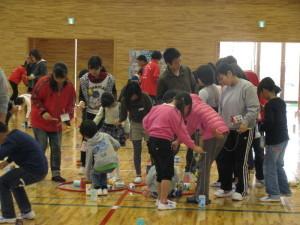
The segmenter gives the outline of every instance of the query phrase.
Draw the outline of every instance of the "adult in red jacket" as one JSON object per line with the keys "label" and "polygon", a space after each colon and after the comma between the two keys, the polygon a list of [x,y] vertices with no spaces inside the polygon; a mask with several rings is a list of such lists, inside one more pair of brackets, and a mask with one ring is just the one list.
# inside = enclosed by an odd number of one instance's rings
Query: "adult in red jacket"
{"label": "adult in red jacket", "polygon": [[63,182],[66,180],[60,176],[61,152],[62,122],[69,124],[72,117],[73,119],[76,96],[75,90],[73,85],[67,78],[67,68],[65,64],[61,63],[56,63],[53,69],[53,73],[47,76],[41,77],[35,86],[32,93],[32,111],[31,113],[32,125],[35,137],[42,147],[45,152],[46,150],[49,138],[50,149],[51,151],[50,162],[52,174],[52,180],[56,182]]}
{"label": "adult in red jacket", "polygon": [[143,70],[143,73],[140,79],[141,79],[141,88],[143,92],[148,94],[152,99],[155,103],[156,102],[156,98],[158,79],[160,74],[160,70],[159,61],[161,60],[162,56],[161,52],[157,51],[153,51],[153,52],[151,55],[151,61],[147,64]]}

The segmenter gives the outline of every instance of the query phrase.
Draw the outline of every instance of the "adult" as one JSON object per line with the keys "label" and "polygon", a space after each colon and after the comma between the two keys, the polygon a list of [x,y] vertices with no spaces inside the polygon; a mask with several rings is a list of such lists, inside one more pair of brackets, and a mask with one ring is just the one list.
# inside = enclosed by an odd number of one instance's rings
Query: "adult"
{"label": "adult", "polygon": [[48,165],[46,157],[37,141],[35,140],[29,135],[17,129],[8,132],[7,126],[4,123],[0,122],[0,160],[5,160],[0,163],[0,169],[7,167],[13,162],[19,167],[17,168],[13,168],[9,171],[0,177],[0,195],[2,216],[0,218],[0,223],[16,223],[16,214],[15,212],[12,194],[13,194],[21,212],[21,219],[35,219],[35,214],[32,208],[24,187],[31,184],[36,183],[44,179],[48,171]]}
{"label": "adult", "polygon": [[5,123],[7,115],[8,109],[9,98],[8,95],[8,82],[4,73],[2,69],[0,67],[0,122],[1,122]]}
{"label": "adult", "polygon": [[157,86],[157,82],[160,74],[160,70],[159,61],[161,60],[162,56],[161,52],[159,51],[153,51],[151,55],[151,60],[145,67],[143,71],[143,73],[140,79],[141,81],[141,88],[143,92],[148,94],[152,99],[154,103],[156,102]]}
{"label": "adult", "polygon": [[[259,110],[259,103],[255,87],[248,81],[239,78],[236,73],[238,66],[237,64],[229,64],[224,62],[217,65],[217,75],[221,84],[225,85],[220,98],[220,114],[230,129],[230,132],[224,146],[219,155],[220,168],[221,189],[214,194],[218,197],[227,197],[231,196],[233,200],[242,201],[247,194],[248,188],[248,168],[247,164],[248,154],[251,147],[253,136],[253,132],[258,114]],[[234,170],[238,179],[235,192],[232,194],[232,176]]]}
{"label": "adult", "polygon": [[61,161],[61,149],[62,127],[62,122],[69,124],[74,115],[74,111],[76,96],[75,90],[73,84],[68,80],[67,76],[68,72],[67,67],[64,63],[56,63],[53,68],[53,72],[49,75],[41,77],[35,86],[32,93],[32,104],[31,119],[34,135],[36,139],[41,145],[43,150],[46,151],[49,139],[51,153],[50,158],[50,162],[52,174],[52,180],[56,182],[65,182],[65,179],[61,175],[60,169]]}
{"label": "adult", "polygon": [[[262,111],[261,109],[260,112],[255,129],[252,147],[249,152],[249,156],[248,161],[249,170],[253,170],[254,166],[255,168],[256,184],[256,186],[260,187],[264,185],[264,175],[263,171],[264,153],[264,148],[262,148],[260,142],[262,134],[258,131],[261,125],[261,120],[263,116]],[[244,71],[245,74],[248,79],[253,85],[257,87],[259,83],[259,79],[257,74],[255,72],[251,71]],[[259,100],[261,108],[266,104],[266,100],[262,98],[259,97]],[[255,160],[253,157],[253,149],[255,154]]]}
{"label": "adult", "polygon": [[[82,119],[93,120],[100,109],[101,103],[101,97],[104,92],[108,92],[113,94],[116,100],[117,94],[114,77],[109,73],[108,73],[103,65],[102,60],[99,56],[91,56],[88,62],[88,72],[83,75],[80,79],[79,102],[79,106],[82,108],[85,118]],[[87,141],[83,140],[81,148],[81,167],[79,172],[81,175],[84,171],[86,157],[86,142]],[[98,126],[100,128],[102,124],[101,121]]]}
{"label": "adult", "polygon": [[[163,72],[158,81],[157,94],[157,98],[158,102],[160,102],[165,93],[169,90],[174,89],[182,91],[185,91],[189,93],[194,93],[196,90],[196,83],[191,71],[189,67],[181,64],[181,53],[177,49],[173,48],[167,48],[163,54],[163,57],[167,66],[166,70]],[[191,166],[193,159],[193,150],[189,149],[186,155],[186,165],[185,169],[187,180],[188,180],[190,176]]]}
{"label": "adult", "polygon": [[42,76],[44,76],[48,74],[47,65],[47,63],[45,59],[43,59],[41,53],[36,49],[32,49],[29,54],[30,57],[32,62],[33,63],[35,64],[34,69],[31,74],[30,73],[28,79],[29,81],[28,86],[32,88],[34,87],[34,86]]}

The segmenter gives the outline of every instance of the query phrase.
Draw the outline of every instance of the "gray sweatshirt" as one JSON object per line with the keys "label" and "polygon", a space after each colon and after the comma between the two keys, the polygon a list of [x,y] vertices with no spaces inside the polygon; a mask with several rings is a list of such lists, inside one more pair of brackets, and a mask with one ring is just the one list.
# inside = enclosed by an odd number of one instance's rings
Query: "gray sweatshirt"
{"label": "gray sweatshirt", "polygon": [[259,102],[257,94],[256,87],[249,82],[243,79],[239,79],[239,81],[236,85],[232,86],[226,86],[221,94],[220,100],[219,111],[220,114],[230,129],[233,130],[240,128],[238,124],[232,124],[232,116],[242,115],[242,123],[246,124],[250,128],[254,128],[255,126],[259,110]]}
{"label": "gray sweatshirt", "polygon": [[3,71],[3,70],[0,69],[0,113],[6,114],[8,109],[8,104],[9,100],[8,93],[8,84],[7,79]]}
{"label": "gray sweatshirt", "polygon": [[116,150],[120,148],[120,145],[118,141],[108,134],[101,132],[97,132],[93,137],[87,140],[86,161],[86,176],[88,180],[91,180],[91,176],[92,172],[94,172],[101,173],[101,172],[105,173],[105,171],[112,170],[117,167],[118,161],[118,157],[116,151]]}

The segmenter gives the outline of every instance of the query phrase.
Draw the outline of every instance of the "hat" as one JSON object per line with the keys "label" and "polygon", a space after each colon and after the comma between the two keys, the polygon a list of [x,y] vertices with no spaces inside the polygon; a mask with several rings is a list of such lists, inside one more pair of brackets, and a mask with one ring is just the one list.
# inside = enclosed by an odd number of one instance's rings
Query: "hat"
{"label": "hat", "polygon": [[267,77],[263,79],[262,79],[259,84],[258,87],[258,93],[262,92],[263,89],[265,89],[269,91],[274,91],[276,95],[277,94],[280,92],[281,92],[281,88],[274,84],[276,83],[271,79],[273,78]]}
{"label": "hat", "polygon": [[138,82],[139,81],[139,77],[136,75],[132,75],[131,80],[132,81],[137,81]]}

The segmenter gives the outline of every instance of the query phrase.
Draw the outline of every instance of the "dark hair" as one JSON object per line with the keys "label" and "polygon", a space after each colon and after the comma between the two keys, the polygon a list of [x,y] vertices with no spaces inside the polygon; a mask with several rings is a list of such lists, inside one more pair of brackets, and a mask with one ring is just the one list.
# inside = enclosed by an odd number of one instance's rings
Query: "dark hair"
{"label": "dark hair", "polygon": [[148,61],[145,55],[140,55],[136,58],[139,62],[140,61],[148,62]]}
{"label": "dark hair", "polygon": [[82,122],[79,129],[82,136],[89,138],[91,138],[98,132],[98,128],[94,121],[92,120],[86,120]]}
{"label": "dark hair", "polygon": [[206,65],[201,65],[198,69],[193,72],[195,79],[198,80],[198,79],[206,86],[210,85],[214,83],[215,83],[215,74],[211,67],[212,66]]}
{"label": "dark hair", "polygon": [[28,63],[27,63],[26,59],[24,63],[22,66],[23,67],[27,68]]}
{"label": "dark hair", "polygon": [[277,95],[280,91],[281,93],[281,88],[276,85],[272,78],[268,77],[267,77],[263,79],[262,79],[259,84],[257,88],[257,93],[260,94],[263,90],[264,89],[269,90],[267,91],[273,92]]}
{"label": "dark hair", "polygon": [[228,70],[229,71],[232,72],[233,75],[239,78],[241,78],[247,80],[248,80],[245,75],[241,68],[236,64],[229,64],[225,62],[222,62],[217,65],[216,74],[218,77],[221,74],[227,75]]}
{"label": "dark hair", "polygon": [[2,122],[0,122],[0,133],[4,133],[8,131],[8,128],[6,124]]}
{"label": "dark hair", "polygon": [[53,75],[57,78],[66,78],[68,73],[68,70],[66,64],[65,64],[61,62],[57,63],[56,63],[53,68]]}
{"label": "dark hair", "polygon": [[161,52],[160,51],[156,51],[156,50],[152,52],[151,57],[152,59],[161,60],[162,56]]}
{"label": "dark hair", "polygon": [[125,88],[124,95],[124,97],[126,104],[130,105],[130,100],[133,95],[137,95],[140,100],[142,93],[142,92],[140,87],[138,83],[136,82],[130,82],[130,84],[129,82]]}
{"label": "dark hair", "polygon": [[184,116],[184,110],[185,106],[190,106],[189,112],[188,112],[189,114],[192,108],[192,99],[189,93],[187,92],[179,92],[175,97],[175,105],[177,109],[181,112],[182,116]]}
{"label": "dark hair", "polygon": [[25,100],[24,97],[18,97],[14,100],[14,104],[17,105],[22,105],[23,104]]}
{"label": "dark hair", "polygon": [[100,57],[98,56],[94,56],[90,57],[90,58],[88,62],[88,69],[96,69],[96,70],[100,68],[101,66],[102,68],[102,61]]}
{"label": "dark hair", "polygon": [[89,72],[88,71],[87,69],[83,69],[79,72],[78,77],[79,79],[84,75]]}
{"label": "dark hair", "polygon": [[106,107],[110,107],[115,101],[114,96],[109,92],[104,92],[101,96],[101,106],[105,108]]}
{"label": "dark hair", "polygon": [[167,91],[166,91],[163,96],[162,98],[162,102],[167,103],[169,103],[173,101],[175,97],[180,91],[175,89],[171,89]]}
{"label": "dark hair", "polygon": [[228,57],[221,58],[216,62],[216,66],[217,68],[220,64],[224,63],[228,64],[233,65],[235,71],[234,74],[239,78],[243,79],[248,80],[248,79],[243,70],[238,66],[236,58],[232,56],[226,56]]}
{"label": "dark hair", "polygon": [[163,54],[164,59],[167,64],[172,64],[173,60],[179,58],[181,55],[179,51],[175,48],[167,48]]}
{"label": "dark hair", "polygon": [[32,57],[36,58],[37,61],[40,61],[42,58],[42,56],[40,52],[36,49],[32,49],[29,54],[29,56],[34,56]]}

